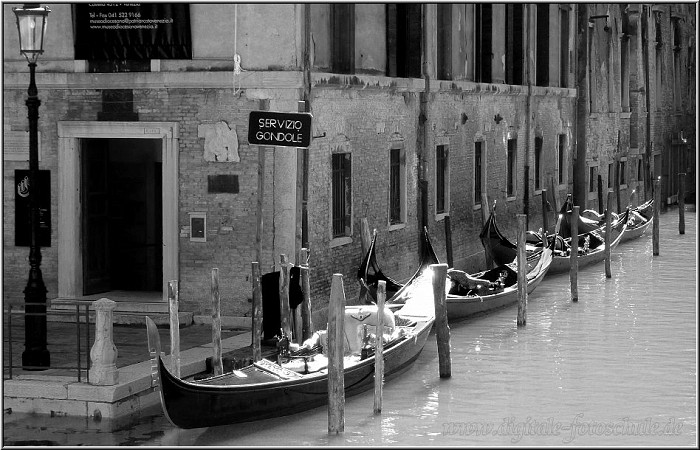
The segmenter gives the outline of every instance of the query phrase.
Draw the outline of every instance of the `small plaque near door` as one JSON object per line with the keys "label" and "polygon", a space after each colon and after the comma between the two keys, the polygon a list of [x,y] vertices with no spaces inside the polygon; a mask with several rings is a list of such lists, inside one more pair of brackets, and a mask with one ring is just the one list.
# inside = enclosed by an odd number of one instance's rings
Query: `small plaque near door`
{"label": "small plaque near door", "polygon": [[206,213],[202,212],[197,212],[193,213],[189,213],[190,217],[190,242],[206,242]]}

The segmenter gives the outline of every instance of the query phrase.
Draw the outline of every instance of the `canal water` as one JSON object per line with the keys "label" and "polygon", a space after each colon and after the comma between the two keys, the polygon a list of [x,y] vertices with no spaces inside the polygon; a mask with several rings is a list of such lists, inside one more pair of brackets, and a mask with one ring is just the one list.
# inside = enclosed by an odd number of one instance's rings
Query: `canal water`
{"label": "canal water", "polygon": [[696,212],[686,212],[686,234],[679,235],[677,210],[671,209],[660,220],[660,256],[652,257],[651,228],[642,238],[622,244],[613,252],[612,278],[606,279],[603,263],[579,271],[579,302],[570,302],[569,273],[547,276],[529,298],[526,327],[516,327],[516,305],[479,317],[451,323],[452,378],[440,380],[434,334],[409,372],[385,384],[382,414],[373,415],[373,392],[346,399],[344,434],[330,436],[327,432],[327,408],[323,407],[291,416],[245,424],[182,431],[169,424],[158,409],[143,416],[138,424],[119,431],[100,431],[83,419],[24,417],[5,422],[4,444],[203,446],[467,446],[472,445],[517,446],[697,446],[697,271]]}

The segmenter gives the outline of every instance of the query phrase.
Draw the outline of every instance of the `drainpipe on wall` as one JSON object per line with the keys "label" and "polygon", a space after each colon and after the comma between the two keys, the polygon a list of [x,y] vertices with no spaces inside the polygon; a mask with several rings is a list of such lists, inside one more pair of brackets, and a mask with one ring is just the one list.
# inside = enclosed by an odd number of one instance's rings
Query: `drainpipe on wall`
{"label": "drainpipe on wall", "polygon": [[530,195],[529,190],[529,182],[530,168],[529,164],[531,140],[532,112],[532,63],[533,57],[531,44],[532,26],[532,17],[531,4],[525,5],[527,13],[527,34],[526,38],[527,54],[526,75],[527,83],[526,120],[526,139],[524,165],[525,172],[524,183],[523,215],[526,214],[526,229],[529,229],[529,199]]}
{"label": "drainpipe on wall", "polygon": [[586,131],[589,104],[588,97],[588,85],[587,81],[588,71],[588,5],[582,2],[578,7],[577,23],[578,31],[576,78],[577,97],[575,115],[576,137],[573,170],[573,199],[574,205],[586,207],[586,149],[587,129]]}
{"label": "drainpipe on wall", "polygon": [[430,93],[430,82],[431,76],[430,53],[428,50],[428,45],[431,41],[428,35],[430,31],[427,26],[429,22],[427,19],[429,5],[425,4],[422,9],[423,10],[422,57],[422,75],[425,82],[425,87],[424,91],[420,93],[420,97],[416,154],[418,163],[418,183],[419,201],[417,206],[420,226],[418,232],[418,238],[420,243],[421,254],[421,258],[425,256],[426,250],[422,244],[422,229],[428,225],[428,170],[427,151],[429,142],[428,135],[429,128],[428,113],[428,104]]}
{"label": "drainpipe on wall", "polygon": [[642,40],[643,38],[642,48],[644,65],[646,116],[646,146],[645,150],[646,158],[645,183],[645,198],[649,197],[651,192],[653,199],[653,187],[654,171],[651,136],[651,110],[650,87],[650,59],[649,54],[651,46],[649,20],[650,10],[649,6],[643,6],[642,11]]}
{"label": "drainpipe on wall", "polygon": [[[310,43],[311,25],[310,4],[302,4],[303,12],[302,39],[302,53],[301,57],[303,80],[303,85],[298,106],[298,112],[311,112],[311,106],[310,104],[311,80]],[[308,164],[304,164],[304,160],[309,158],[309,148],[297,148],[297,174],[296,197],[296,223],[295,246],[297,255],[304,244],[303,239],[303,194],[305,186],[308,182]]]}

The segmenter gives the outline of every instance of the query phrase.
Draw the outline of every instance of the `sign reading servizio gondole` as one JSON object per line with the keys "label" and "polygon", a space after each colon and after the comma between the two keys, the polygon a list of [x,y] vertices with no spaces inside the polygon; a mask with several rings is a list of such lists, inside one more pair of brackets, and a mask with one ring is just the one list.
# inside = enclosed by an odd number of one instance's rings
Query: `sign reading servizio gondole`
{"label": "sign reading servizio gondole", "polygon": [[263,111],[251,111],[249,117],[248,140],[250,145],[257,145],[291,147],[309,147],[311,139],[311,131],[312,115],[308,113],[286,113]]}
{"label": "sign reading servizio gondole", "polygon": [[73,19],[75,30],[75,60],[120,60],[177,59],[192,59],[189,3],[77,3],[72,5]]}

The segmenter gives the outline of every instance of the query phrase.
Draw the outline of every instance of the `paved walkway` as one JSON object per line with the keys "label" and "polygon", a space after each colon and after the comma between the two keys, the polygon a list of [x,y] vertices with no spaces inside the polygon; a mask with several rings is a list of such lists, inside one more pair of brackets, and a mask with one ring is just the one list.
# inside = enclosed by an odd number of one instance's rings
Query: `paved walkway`
{"label": "paved walkway", "polygon": [[[32,374],[61,375],[77,375],[77,369],[64,369],[78,366],[77,347],[78,337],[75,323],[51,322],[47,322],[47,348],[50,354],[51,369],[44,371],[33,371]],[[117,368],[124,367],[149,360],[145,320],[143,325],[113,325],[113,339],[117,348]],[[9,362],[11,353],[13,365],[13,376],[30,373],[21,369],[25,334],[23,316],[18,314],[12,316],[12,328],[8,327],[8,315],[3,313],[3,378],[7,379],[9,375]],[[212,339],[211,325],[207,324],[194,324],[180,328],[180,349],[183,351],[211,343]],[[89,363],[89,353],[95,339],[95,324],[91,322],[88,338],[86,342],[86,326],[83,322],[80,326],[81,367],[87,368]],[[166,355],[170,354],[170,334],[168,326],[159,326],[162,349]],[[248,331],[240,329],[222,329],[222,340]],[[13,342],[11,352],[9,344],[10,336]]]}

